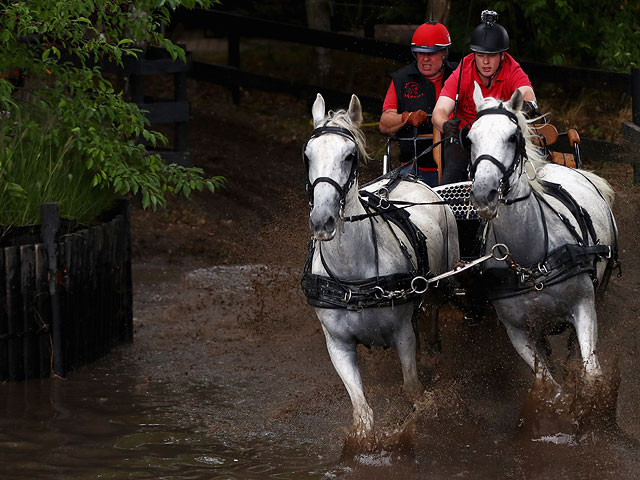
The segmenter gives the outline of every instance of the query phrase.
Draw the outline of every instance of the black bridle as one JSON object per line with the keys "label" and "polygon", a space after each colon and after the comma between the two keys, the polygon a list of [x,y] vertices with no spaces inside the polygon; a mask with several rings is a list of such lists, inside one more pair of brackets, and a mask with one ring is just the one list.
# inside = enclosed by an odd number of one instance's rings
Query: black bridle
{"label": "black bridle", "polygon": [[[302,155],[306,173],[306,188],[309,199],[309,205],[313,207],[314,188],[320,183],[327,183],[333,186],[339,192],[339,200],[341,209],[344,207],[346,196],[353,185],[355,181],[360,161],[360,153],[356,139],[352,132],[345,128],[336,126],[327,126],[326,124],[314,129],[311,136],[302,148]],[[329,177],[317,177],[312,184],[309,179],[309,160],[306,154],[306,148],[309,142],[315,138],[328,133],[338,135],[353,141],[355,145],[354,149],[343,161],[351,161],[351,169],[348,178],[344,185],[340,185],[333,179]]]}
{"label": "black bridle", "polygon": [[504,200],[510,189],[510,179],[518,167],[520,167],[520,174],[522,174],[525,160],[527,159],[526,148],[526,142],[516,115],[503,107],[501,103],[498,107],[482,110],[477,115],[476,120],[485,115],[498,114],[507,116],[517,127],[516,133],[510,138],[515,144],[514,157],[507,168],[497,159],[491,155],[485,154],[478,156],[475,160],[470,163],[469,174],[471,179],[474,180],[476,170],[481,161],[488,161],[497,166],[503,175],[499,183],[499,193],[504,202],[508,204],[517,201],[525,199],[529,195],[513,200]]}

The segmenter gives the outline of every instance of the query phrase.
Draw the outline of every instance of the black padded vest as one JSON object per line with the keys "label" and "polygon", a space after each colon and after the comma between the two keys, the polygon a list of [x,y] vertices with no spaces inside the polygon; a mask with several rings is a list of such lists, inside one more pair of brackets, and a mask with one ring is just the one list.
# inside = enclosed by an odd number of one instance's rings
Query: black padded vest
{"label": "black padded vest", "polygon": [[[432,113],[436,103],[436,94],[434,85],[419,72],[416,61],[391,74],[395,86],[397,102],[397,113],[421,109],[428,114]],[[396,134],[397,139],[412,138],[416,135],[433,133],[432,122],[428,121],[418,128],[408,125],[401,128]],[[412,141],[399,140],[400,161],[405,163],[414,158],[414,146]],[[455,67],[445,59],[443,73],[441,80],[443,86]],[[419,160],[419,166],[425,168],[431,168],[435,167],[432,155],[428,154]],[[417,142],[417,155],[432,144],[428,141]]]}

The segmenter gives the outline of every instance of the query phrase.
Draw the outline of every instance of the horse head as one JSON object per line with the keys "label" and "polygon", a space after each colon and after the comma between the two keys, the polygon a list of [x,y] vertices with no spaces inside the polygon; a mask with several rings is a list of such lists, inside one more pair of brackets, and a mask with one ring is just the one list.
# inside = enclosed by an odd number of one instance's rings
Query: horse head
{"label": "horse head", "polygon": [[504,103],[492,98],[484,98],[478,84],[476,82],[473,96],[478,115],[467,137],[471,150],[471,160],[470,173],[473,183],[471,198],[481,217],[489,219],[496,216],[499,203],[504,200],[508,193],[522,188],[529,189],[528,182],[525,187],[517,185],[524,170],[524,161],[527,157],[526,150],[526,121],[520,112],[523,102],[522,93],[517,88],[510,100]]}
{"label": "horse head", "polygon": [[329,116],[325,117],[325,101],[319,93],[312,107],[314,130],[303,150],[303,156],[307,172],[307,187],[311,209],[309,224],[315,238],[324,241],[333,239],[349,198],[357,198],[357,171],[360,158],[367,155],[364,149],[364,137],[358,128],[362,122],[362,111],[359,99],[353,94],[347,111],[329,112]]}

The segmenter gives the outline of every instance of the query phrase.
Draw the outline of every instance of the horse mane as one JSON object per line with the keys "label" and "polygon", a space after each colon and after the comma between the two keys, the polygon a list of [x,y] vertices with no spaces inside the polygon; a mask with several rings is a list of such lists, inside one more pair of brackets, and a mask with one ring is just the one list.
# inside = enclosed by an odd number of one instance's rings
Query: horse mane
{"label": "horse mane", "polygon": [[335,125],[346,129],[351,133],[356,141],[356,144],[359,151],[361,160],[365,163],[371,158],[366,149],[366,139],[364,134],[360,129],[360,128],[353,123],[347,111],[343,109],[335,111],[329,110],[326,121],[326,125],[330,122]]}
{"label": "horse mane", "polygon": [[[509,102],[504,102],[491,97],[485,97],[484,102],[479,108],[479,111],[489,108],[497,108],[501,106],[516,115],[519,126],[525,139],[526,151],[528,159],[531,163],[536,172],[551,162],[546,160],[539,147],[533,143],[532,138],[535,133],[531,124],[537,120],[536,118],[528,120],[520,110],[515,111],[509,106]],[[592,172],[587,170],[579,169],[575,169],[589,180],[600,192],[610,206],[614,205],[613,204],[615,193],[608,181]],[[540,183],[538,175],[529,170],[527,177],[531,188],[541,193],[545,190],[544,186]]]}

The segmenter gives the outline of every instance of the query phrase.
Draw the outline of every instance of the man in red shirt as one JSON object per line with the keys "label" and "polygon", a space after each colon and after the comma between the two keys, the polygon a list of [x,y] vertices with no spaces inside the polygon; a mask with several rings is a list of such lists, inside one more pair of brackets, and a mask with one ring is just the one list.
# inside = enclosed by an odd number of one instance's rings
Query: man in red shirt
{"label": "man in red shirt", "polygon": [[[524,101],[523,110],[527,116],[537,113],[536,97],[528,77],[515,60],[506,51],[509,47],[509,36],[505,29],[496,22],[497,13],[485,9],[482,13],[482,23],[474,30],[470,44],[471,54],[467,55],[445,83],[433,112],[433,124],[447,136],[458,137],[459,130],[468,129],[475,119],[477,114],[473,98],[474,82],[479,84],[485,97],[489,96],[502,100],[508,100],[516,89],[520,89],[523,94]],[[464,150],[457,142],[447,143],[444,150],[444,168],[442,178],[442,184],[459,182],[467,180],[467,170],[470,159],[468,150]]]}
{"label": "man in red shirt", "polygon": [[[414,139],[420,134],[432,134],[433,128],[429,116],[433,110],[444,83],[455,67],[447,61],[448,47],[451,43],[450,36],[445,26],[434,22],[428,22],[417,28],[413,35],[411,49],[417,60],[390,75],[392,79],[385,97],[379,127],[382,134],[395,135],[398,140],[400,152],[400,162],[404,165],[410,162],[432,144],[431,140]],[[416,172],[421,179],[431,186],[438,185],[438,175],[436,166],[432,155],[426,154],[418,159]],[[414,172],[413,165],[406,167]]]}

